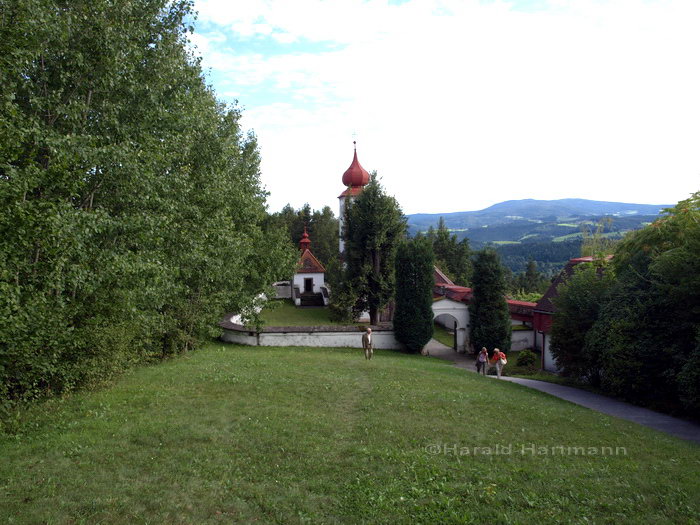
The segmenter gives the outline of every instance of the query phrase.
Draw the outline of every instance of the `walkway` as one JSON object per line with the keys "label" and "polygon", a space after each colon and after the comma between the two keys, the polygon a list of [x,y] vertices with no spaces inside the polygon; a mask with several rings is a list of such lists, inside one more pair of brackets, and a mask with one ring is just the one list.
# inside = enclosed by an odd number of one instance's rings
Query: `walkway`
{"label": "walkway", "polygon": [[429,343],[425,347],[429,356],[447,360],[453,362],[457,367],[473,371],[475,371],[475,360],[472,356],[454,351],[452,347],[445,345],[435,339],[431,339]]}
{"label": "walkway", "polygon": [[[628,420],[647,427],[667,433],[682,439],[700,443],[700,425],[695,423],[670,416],[597,394],[571,387],[535,380],[503,376],[502,379],[511,382],[530,388],[535,389],[587,408],[616,417]],[[459,354],[449,347],[441,344],[433,339],[428,345],[429,355],[435,357],[454,362],[455,366],[475,372],[475,362],[473,358],[464,354]]]}

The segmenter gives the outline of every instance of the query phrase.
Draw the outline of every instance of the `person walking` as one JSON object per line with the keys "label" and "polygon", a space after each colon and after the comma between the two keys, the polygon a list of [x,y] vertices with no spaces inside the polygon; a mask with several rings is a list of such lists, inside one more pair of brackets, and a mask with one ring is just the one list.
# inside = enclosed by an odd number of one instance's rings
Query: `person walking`
{"label": "person walking", "polygon": [[476,364],[477,374],[482,373],[486,376],[486,371],[488,364],[488,352],[486,348],[482,346],[482,348],[478,355],[476,360]]}
{"label": "person walking", "polygon": [[497,373],[497,376],[500,380],[503,368],[507,363],[506,353],[502,352],[497,348],[495,348],[491,363],[495,365]]}
{"label": "person walking", "polygon": [[373,354],[372,329],[368,327],[365,332],[362,336],[362,344],[364,351],[366,360],[370,360],[372,358]]}

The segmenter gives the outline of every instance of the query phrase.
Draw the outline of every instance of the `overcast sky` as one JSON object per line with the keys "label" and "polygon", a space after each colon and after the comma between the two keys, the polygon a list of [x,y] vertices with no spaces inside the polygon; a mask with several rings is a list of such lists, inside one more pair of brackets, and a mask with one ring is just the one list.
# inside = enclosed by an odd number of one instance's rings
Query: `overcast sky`
{"label": "overcast sky", "polygon": [[199,14],[193,39],[209,81],[222,101],[238,101],[243,110],[243,125],[257,134],[262,157],[262,180],[269,193],[269,211],[277,211],[288,202],[297,209],[307,201],[315,210],[329,204],[336,214],[342,175],[351,162],[354,133],[362,166],[378,172],[387,191],[396,197],[405,213],[477,210],[505,200],[529,198],[552,199],[571,197],[652,204],[673,204],[700,189],[700,0],[410,0],[406,1],[360,0],[195,0]]}

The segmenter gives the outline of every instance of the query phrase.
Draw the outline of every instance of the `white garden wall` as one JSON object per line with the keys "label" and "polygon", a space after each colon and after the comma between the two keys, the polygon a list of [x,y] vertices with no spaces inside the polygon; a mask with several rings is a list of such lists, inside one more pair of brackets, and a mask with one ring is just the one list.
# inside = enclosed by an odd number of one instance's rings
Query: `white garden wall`
{"label": "white garden wall", "polygon": [[518,351],[526,349],[533,349],[535,346],[535,334],[534,330],[513,330],[511,338],[511,351]]}

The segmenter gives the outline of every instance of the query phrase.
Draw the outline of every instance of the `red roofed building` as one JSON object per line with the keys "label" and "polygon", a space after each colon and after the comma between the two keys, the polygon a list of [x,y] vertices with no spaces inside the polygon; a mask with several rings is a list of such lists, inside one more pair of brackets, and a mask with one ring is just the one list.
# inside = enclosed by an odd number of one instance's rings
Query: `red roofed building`
{"label": "red roofed building", "polygon": [[[468,307],[473,297],[472,288],[455,285],[438,267],[434,268],[433,312],[435,321],[449,329],[454,330],[456,350],[467,351],[469,347],[469,312]],[[535,303],[507,299],[512,324],[531,328],[512,332],[512,350],[535,347],[534,333],[531,329],[533,325]]]}
{"label": "red roofed building", "polygon": [[305,229],[299,244],[301,254],[297,264],[297,270],[293,277],[292,286],[292,298],[297,306],[320,306],[327,305],[329,296],[327,288],[325,284],[325,268],[312,253],[310,249],[311,241],[305,227]]}

